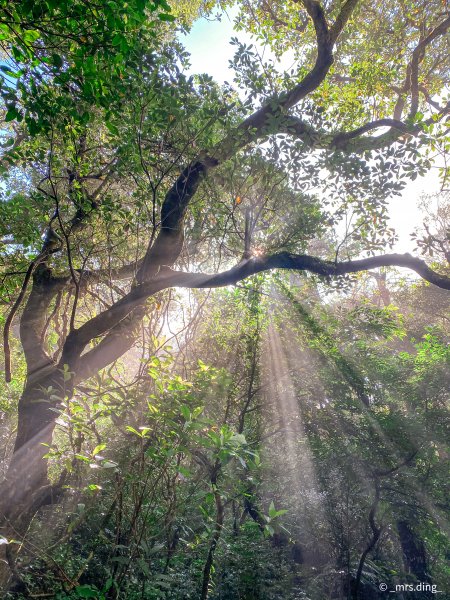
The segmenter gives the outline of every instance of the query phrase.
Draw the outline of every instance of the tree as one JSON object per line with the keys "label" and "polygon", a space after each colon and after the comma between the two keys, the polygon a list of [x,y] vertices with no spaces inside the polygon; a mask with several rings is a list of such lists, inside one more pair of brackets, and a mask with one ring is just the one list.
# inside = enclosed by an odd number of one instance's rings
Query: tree
{"label": "tree", "polygon": [[[404,179],[424,172],[430,164],[426,152],[444,140],[449,108],[443,99],[448,63],[446,48],[450,16],[441,3],[395,3],[390,7],[349,0],[324,6],[314,0],[288,4],[296,19],[283,26],[282,6],[244,2],[244,15],[256,9],[256,32],[275,45],[284,26],[296,40],[301,64],[296,72],[277,74],[272,65],[258,64],[257,50],[239,44],[235,60],[238,82],[249,94],[243,102],[228,85],[221,89],[206,76],[186,78],[182,70],[187,57],[167,29],[151,27],[142,3],[122,7],[143,35],[128,40],[126,31],[109,40],[108,13],[94,17],[86,25],[106,32],[92,54],[81,37],[71,44],[73,25],[42,28],[39,14],[24,22],[20,12],[12,27],[5,8],[5,25],[16,39],[33,29],[14,55],[29,80],[5,91],[6,121],[15,128],[7,143],[3,162],[17,178],[1,211],[9,217],[4,229],[5,264],[16,264],[7,286],[15,298],[5,324],[5,364],[9,380],[9,339],[12,320],[25,302],[20,318],[21,347],[27,363],[27,380],[19,402],[17,437],[2,494],[2,514],[18,526],[19,518],[48,500],[53,491],[47,480],[44,444],[50,444],[60,402],[132,348],[144,316],[158,305],[150,300],[169,288],[212,288],[235,284],[252,275],[274,269],[304,270],[329,282],[364,270],[396,266],[411,269],[433,285],[450,290],[450,280],[443,265],[431,265],[410,255],[378,254],[393,237],[387,226],[386,200],[402,190]],[[52,57],[49,77],[43,75],[31,55],[47,57],[55,38],[63,37],[62,60]],[[332,226],[352,212],[354,221],[342,241],[333,240]],[[26,228],[20,220],[24,210],[34,218]],[[57,344],[49,346],[49,333],[57,331]],[[165,2],[147,8],[168,11]],[[216,272],[202,273],[201,264]],[[39,248],[41,229],[46,230]],[[356,258],[366,251],[372,256]]]}

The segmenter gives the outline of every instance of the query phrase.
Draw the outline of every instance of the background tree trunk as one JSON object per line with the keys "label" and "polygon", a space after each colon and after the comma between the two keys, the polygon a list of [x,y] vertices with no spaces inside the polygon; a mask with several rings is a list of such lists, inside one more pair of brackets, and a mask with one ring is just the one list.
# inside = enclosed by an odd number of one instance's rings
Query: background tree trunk
{"label": "background tree trunk", "polygon": [[[419,582],[432,583],[428,571],[425,546],[423,542],[413,530],[410,524],[407,520],[397,520],[397,529],[403,553],[403,557],[406,570],[415,576]],[[422,592],[427,597],[431,597],[427,592]]]}

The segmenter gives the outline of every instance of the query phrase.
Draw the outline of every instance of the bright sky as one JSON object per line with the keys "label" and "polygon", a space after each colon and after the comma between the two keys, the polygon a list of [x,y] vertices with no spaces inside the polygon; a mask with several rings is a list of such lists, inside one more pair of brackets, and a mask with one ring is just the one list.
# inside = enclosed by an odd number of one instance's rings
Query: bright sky
{"label": "bright sky", "polygon": [[[233,56],[235,47],[229,44],[231,37],[237,37],[242,41],[248,43],[256,43],[249,36],[242,32],[234,32],[233,27],[233,17],[235,10],[222,15],[221,21],[210,21],[204,18],[197,21],[188,35],[182,37],[182,41],[191,56],[191,73],[207,73],[220,83],[227,81],[232,83],[233,77],[233,71],[229,67],[229,61]],[[413,252],[415,244],[409,236],[422,221],[421,212],[417,206],[421,195],[425,193],[429,194],[439,191],[439,184],[436,169],[424,177],[409,183],[401,197],[394,197],[390,203],[391,224],[397,232],[399,239],[393,250],[397,252]]]}

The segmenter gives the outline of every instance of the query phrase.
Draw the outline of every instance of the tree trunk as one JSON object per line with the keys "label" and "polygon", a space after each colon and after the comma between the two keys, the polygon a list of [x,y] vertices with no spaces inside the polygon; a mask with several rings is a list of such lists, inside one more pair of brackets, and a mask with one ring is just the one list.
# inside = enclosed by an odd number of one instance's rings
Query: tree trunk
{"label": "tree trunk", "polygon": [[428,572],[425,547],[423,542],[416,534],[413,530],[409,522],[405,520],[397,520],[397,529],[401,546],[402,547],[404,563],[407,570],[416,577],[419,582],[427,583],[431,583],[431,579]]}
{"label": "tree trunk", "polygon": [[55,409],[64,396],[64,383],[62,374],[54,365],[48,365],[46,369],[41,370],[38,376],[29,376],[19,403],[17,435],[13,453],[6,477],[1,487],[2,495],[0,502],[0,515],[3,521],[11,522],[18,533],[23,533],[21,525],[21,514],[25,517],[42,504],[45,497],[49,492],[49,483],[47,477],[47,461],[43,457],[48,451],[48,447],[43,444],[50,444],[57,416]]}
{"label": "tree trunk", "polygon": [[[38,376],[29,377],[19,402],[17,435],[14,450],[5,480],[1,483],[0,514],[0,535],[8,540],[23,538],[36,511],[44,505],[52,502],[52,488],[47,477],[47,461],[43,456],[50,450],[45,444],[51,444],[57,414],[55,410],[63,395],[63,375],[54,365],[48,365],[46,369],[42,369]],[[17,544],[2,545],[3,552],[0,561],[0,589],[7,589],[8,581],[13,573],[16,553],[19,548]]]}

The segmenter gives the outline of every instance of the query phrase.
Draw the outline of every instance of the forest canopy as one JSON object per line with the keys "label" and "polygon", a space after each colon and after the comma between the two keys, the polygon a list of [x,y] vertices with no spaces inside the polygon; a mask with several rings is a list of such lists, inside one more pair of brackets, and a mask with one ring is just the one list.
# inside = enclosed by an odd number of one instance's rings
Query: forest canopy
{"label": "forest canopy", "polygon": [[[2,0],[0,12],[0,195],[1,324],[4,333],[0,409],[0,586],[7,598],[192,599],[380,599],[395,591],[407,599],[448,591],[448,431],[450,244],[449,166],[450,8],[442,1],[293,0],[279,1],[89,0]],[[226,18],[235,15],[230,82],[217,83],[210,74],[193,72],[183,41],[196,25]],[[398,239],[389,209],[397,201],[407,215],[416,202],[410,182],[439,178],[439,190],[421,199],[423,219],[411,233],[414,253],[394,252]]]}

